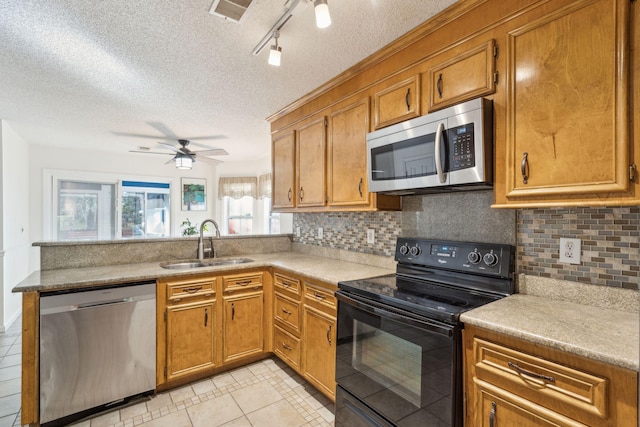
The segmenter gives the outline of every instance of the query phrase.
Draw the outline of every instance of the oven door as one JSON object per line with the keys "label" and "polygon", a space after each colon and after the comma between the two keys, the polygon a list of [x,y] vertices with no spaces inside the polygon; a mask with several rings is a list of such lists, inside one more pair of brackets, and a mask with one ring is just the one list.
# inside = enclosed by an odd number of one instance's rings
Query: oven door
{"label": "oven door", "polygon": [[339,390],[336,403],[336,426],[355,426],[353,418],[362,419],[362,425],[425,426],[462,426],[462,388],[460,338],[459,327],[424,318],[413,313],[387,306],[356,295],[338,291],[338,316],[336,362],[336,380]]}

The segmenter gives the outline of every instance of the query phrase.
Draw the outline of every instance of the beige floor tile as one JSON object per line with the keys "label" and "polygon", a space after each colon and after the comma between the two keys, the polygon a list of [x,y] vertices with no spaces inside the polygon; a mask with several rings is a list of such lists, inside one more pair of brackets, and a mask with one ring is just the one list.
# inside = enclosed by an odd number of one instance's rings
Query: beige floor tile
{"label": "beige floor tile", "polygon": [[246,367],[255,375],[265,374],[271,372],[270,368],[265,364],[261,362],[257,362]]}
{"label": "beige floor tile", "polygon": [[187,408],[187,411],[194,427],[209,427],[218,426],[243,416],[243,412],[237,404],[231,395],[228,394],[223,396],[206,401]]}
{"label": "beige floor tile", "polygon": [[227,423],[223,424],[218,427],[252,427],[252,426],[250,422],[246,417],[247,416],[243,416],[239,418],[238,418]]}
{"label": "beige floor tile", "polygon": [[120,421],[120,415],[118,410],[113,410],[115,411],[108,412],[98,416],[91,419],[91,424],[90,422],[91,427],[103,427],[112,425]]}
{"label": "beige floor tile", "polygon": [[232,392],[231,394],[245,414],[247,414],[256,410],[262,408],[282,399],[283,399],[282,395],[270,384],[266,381],[263,381]]}
{"label": "beige floor tile", "polygon": [[255,377],[254,373],[246,367],[242,367],[244,368],[239,368],[232,371],[230,373],[235,380],[239,382],[239,381],[243,381],[251,379]]}
{"label": "beige floor tile", "polygon": [[174,403],[179,403],[196,395],[190,385],[188,385],[183,387],[170,391],[170,396]]}
{"label": "beige floor tile", "polygon": [[228,373],[227,373],[215,376],[212,380],[214,384],[217,388],[221,388],[229,386],[234,384],[237,382],[234,377],[230,374]]}
{"label": "beige floor tile", "polygon": [[202,381],[201,381],[191,384],[191,386],[193,389],[195,394],[198,395],[206,393],[209,391],[214,390],[216,387],[212,380],[211,379],[207,379]]}
{"label": "beige floor tile", "polygon": [[123,421],[130,418],[147,413],[148,409],[147,408],[146,402],[142,402],[120,409],[120,419]]}
{"label": "beige floor tile", "polygon": [[289,404],[286,400],[282,400],[246,415],[253,427],[283,427],[281,426],[294,427],[303,426],[308,422],[298,413],[294,407]]}
{"label": "beige floor tile", "polygon": [[147,403],[147,407],[149,412],[160,409],[164,408],[173,404],[169,392],[165,393],[158,394],[151,399]]}
{"label": "beige floor tile", "polygon": [[326,407],[322,407],[317,410],[317,413],[322,416],[322,418],[328,422],[332,422],[335,420],[335,416],[333,412]]}
{"label": "beige floor tile", "polygon": [[180,411],[174,412],[162,417],[140,424],[141,427],[192,427],[191,421],[185,409]]}

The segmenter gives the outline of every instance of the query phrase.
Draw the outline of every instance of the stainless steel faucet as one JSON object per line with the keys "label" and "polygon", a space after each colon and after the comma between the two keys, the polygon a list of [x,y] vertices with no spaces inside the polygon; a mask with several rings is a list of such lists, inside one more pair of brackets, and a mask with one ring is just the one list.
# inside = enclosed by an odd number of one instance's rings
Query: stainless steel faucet
{"label": "stainless steel faucet", "polygon": [[[203,236],[204,228],[206,223],[212,223],[215,228],[216,234],[216,238],[220,239],[220,233],[218,224],[212,219],[206,219],[201,223],[199,232],[198,251],[198,257],[199,261],[203,261],[204,257],[204,251]],[[215,258],[215,251],[213,254]],[[213,246],[211,249],[213,250]]]}

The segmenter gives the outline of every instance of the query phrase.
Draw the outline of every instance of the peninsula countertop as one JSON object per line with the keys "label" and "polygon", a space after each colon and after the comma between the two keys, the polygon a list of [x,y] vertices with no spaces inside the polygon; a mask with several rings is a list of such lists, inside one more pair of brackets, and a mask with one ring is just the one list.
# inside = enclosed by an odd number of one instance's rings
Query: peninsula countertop
{"label": "peninsula countertop", "polygon": [[505,298],[462,314],[461,319],[464,323],[480,327],[591,359],[638,371],[640,363],[639,348],[639,333],[640,325],[638,313],[591,306],[525,294],[515,294]]}
{"label": "peninsula countertop", "polygon": [[[334,285],[343,280],[352,280],[394,273],[394,270],[295,252],[277,252],[265,254],[246,254],[241,258],[251,258],[252,262],[237,264],[229,264],[180,270],[161,268],[159,262],[151,262],[92,267],[87,267],[47,270],[35,271],[13,289],[13,292],[48,292],[69,289],[85,288],[113,284],[137,282],[177,276],[199,275],[205,273],[230,272],[255,268],[275,268]],[[224,257],[218,259],[224,261]]]}

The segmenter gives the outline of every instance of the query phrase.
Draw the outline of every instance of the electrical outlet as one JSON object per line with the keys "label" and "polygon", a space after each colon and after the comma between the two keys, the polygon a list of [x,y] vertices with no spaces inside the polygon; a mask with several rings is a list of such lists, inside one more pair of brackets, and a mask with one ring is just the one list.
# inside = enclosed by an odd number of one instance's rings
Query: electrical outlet
{"label": "electrical outlet", "polygon": [[299,226],[296,227],[296,231],[295,233],[297,238],[301,237],[301,230]]}
{"label": "electrical outlet", "polygon": [[367,229],[366,234],[367,245],[368,244],[374,244],[375,242],[375,230],[373,229]]}
{"label": "electrical outlet", "polygon": [[572,264],[580,264],[581,252],[581,239],[564,238],[560,238],[560,243],[559,258],[560,262]]}
{"label": "electrical outlet", "polygon": [[318,229],[318,239],[321,240],[323,239],[323,229],[324,228],[320,227]]}

